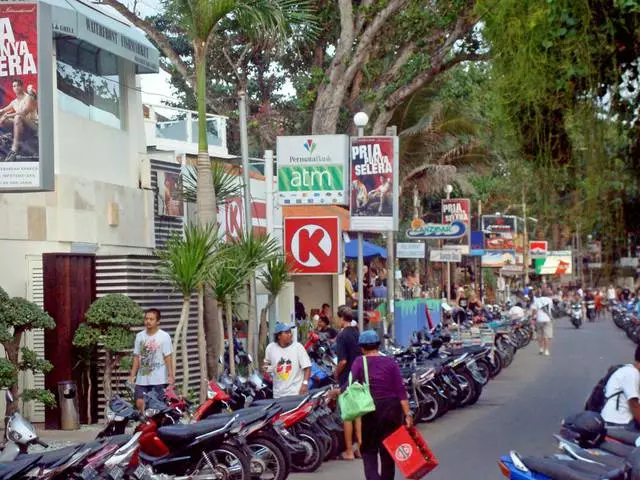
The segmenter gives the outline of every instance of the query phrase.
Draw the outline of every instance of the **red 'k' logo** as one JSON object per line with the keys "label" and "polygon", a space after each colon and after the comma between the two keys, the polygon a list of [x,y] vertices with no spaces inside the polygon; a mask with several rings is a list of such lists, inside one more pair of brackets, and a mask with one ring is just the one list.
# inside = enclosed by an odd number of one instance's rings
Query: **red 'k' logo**
{"label": "red 'k' logo", "polygon": [[227,203],[226,210],[227,238],[236,239],[242,236],[244,215],[242,204],[240,199],[232,199]]}
{"label": "red 'k' logo", "polygon": [[294,235],[292,241],[292,253],[297,262],[306,267],[317,267],[330,256],[332,249],[332,242],[329,233],[323,228],[317,225],[307,225],[299,229]]}

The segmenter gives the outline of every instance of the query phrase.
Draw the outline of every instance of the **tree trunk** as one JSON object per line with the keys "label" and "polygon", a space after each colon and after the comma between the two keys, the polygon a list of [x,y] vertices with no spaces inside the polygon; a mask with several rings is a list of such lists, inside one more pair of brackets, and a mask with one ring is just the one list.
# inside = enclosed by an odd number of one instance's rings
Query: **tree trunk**
{"label": "tree trunk", "polygon": [[87,419],[87,424],[89,425],[93,424],[91,412],[91,397],[92,391],[91,370],[88,366],[85,371],[86,378],[87,384],[87,405],[86,409]]}
{"label": "tree trunk", "polygon": [[[5,351],[6,357],[11,363],[17,367],[19,360],[19,352],[22,335],[22,330],[18,330],[16,329],[14,333],[14,337],[12,341],[3,344]],[[18,387],[18,381],[16,377],[16,383],[10,387],[10,392],[14,400],[5,406],[5,427],[6,425],[6,421],[11,415],[17,411],[19,406]]]}
{"label": "tree trunk", "polygon": [[186,332],[185,324],[188,320],[190,307],[190,296],[183,295],[183,305],[179,322],[176,329],[174,333],[173,343],[174,347],[174,361],[177,363],[181,345],[181,337],[184,330]]}
{"label": "tree trunk", "polygon": [[258,356],[256,365],[259,369],[263,360],[262,356],[263,348],[266,347],[269,327],[268,322],[268,313],[270,309],[275,302],[276,296],[272,295],[269,295],[267,304],[261,311],[260,317],[259,336],[259,344],[257,348]]}
{"label": "tree trunk", "polygon": [[235,354],[234,347],[233,328],[232,307],[232,303],[231,298],[226,298],[226,309],[227,333],[228,341],[229,363],[229,374],[234,378],[236,373],[235,368]]}
{"label": "tree trunk", "polygon": [[[187,338],[188,326],[188,322],[185,322],[183,326],[183,331],[181,337],[182,362],[183,366],[183,378],[182,387],[181,391],[183,396],[187,396],[188,392],[190,376],[190,370],[188,361]],[[187,312],[188,315],[188,309]]]}
{"label": "tree trunk", "polygon": [[202,404],[206,400],[208,379],[206,356],[207,356],[205,335],[204,326],[204,287],[201,285],[198,291],[198,343],[199,363],[201,371],[200,374],[200,403]]}
{"label": "tree trunk", "polygon": [[257,359],[257,349],[255,343],[255,334],[257,326],[255,323],[255,318],[254,311],[257,307],[256,305],[252,305],[251,301],[252,297],[252,283],[249,279],[247,282],[248,307],[247,328],[247,351],[252,359]]}
{"label": "tree trunk", "polygon": [[112,397],[112,373],[113,359],[112,354],[109,350],[105,350],[105,368],[103,378],[103,390],[106,401],[105,406],[105,410],[108,406],[108,404]]}
{"label": "tree trunk", "polygon": [[189,370],[187,344],[188,321],[190,313],[190,295],[185,294],[183,297],[183,304],[179,323],[174,336],[174,349],[175,353],[174,358],[176,364],[173,369],[177,370],[178,353],[181,348],[182,352],[182,363],[183,371],[182,394],[186,395],[188,390]]}
{"label": "tree trunk", "polygon": [[214,379],[218,377],[219,373],[219,367],[218,358],[223,352],[220,348],[220,339],[224,336],[220,318],[221,317],[217,301],[210,286],[205,286],[204,311],[204,324],[206,339],[206,345],[207,353],[206,358],[207,370],[210,377]]}

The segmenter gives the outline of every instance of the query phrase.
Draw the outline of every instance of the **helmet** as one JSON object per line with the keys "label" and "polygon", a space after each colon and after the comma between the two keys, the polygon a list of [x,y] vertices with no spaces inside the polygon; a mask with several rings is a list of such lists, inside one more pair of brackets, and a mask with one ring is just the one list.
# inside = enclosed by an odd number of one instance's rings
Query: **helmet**
{"label": "helmet", "polygon": [[494,309],[493,305],[486,305],[486,307],[485,307],[487,311],[487,312],[492,313],[493,313]]}
{"label": "helmet", "polygon": [[605,422],[599,413],[589,411],[585,411],[568,417],[564,419],[563,423],[562,430],[569,434],[582,448],[592,448],[596,447],[604,440],[606,433]]}

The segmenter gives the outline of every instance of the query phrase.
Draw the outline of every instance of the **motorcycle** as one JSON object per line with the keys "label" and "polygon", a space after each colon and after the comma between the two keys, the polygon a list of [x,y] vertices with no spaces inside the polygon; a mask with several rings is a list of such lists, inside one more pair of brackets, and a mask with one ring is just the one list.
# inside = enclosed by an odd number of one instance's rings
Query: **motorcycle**
{"label": "motorcycle", "polygon": [[571,311],[570,320],[573,326],[577,329],[579,329],[582,323],[582,307],[579,303],[575,302],[571,304]]}
{"label": "motorcycle", "polygon": [[588,300],[585,302],[586,308],[586,315],[589,322],[594,322],[596,319],[596,312],[595,301],[593,300]]}

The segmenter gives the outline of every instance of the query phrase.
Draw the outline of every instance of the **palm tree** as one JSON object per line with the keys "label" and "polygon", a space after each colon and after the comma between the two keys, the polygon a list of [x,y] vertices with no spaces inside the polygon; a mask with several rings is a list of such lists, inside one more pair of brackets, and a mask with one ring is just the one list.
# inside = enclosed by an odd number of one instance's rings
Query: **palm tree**
{"label": "palm tree", "polygon": [[[235,175],[231,173],[231,168],[227,167],[220,161],[213,161],[211,164],[211,175],[215,193],[217,206],[223,205],[229,198],[241,196],[243,191],[242,185],[239,179],[239,172]],[[198,174],[196,169],[192,167],[187,167],[182,175],[183,189],[183,198],[185,201],[195,203],[197,196],[197,186]]]}
{"label": "palm tree", "polygon": [[[202,303],[202,298],[204,294],[204,286],[216,261],[218,246],[220,242],[216,227],[210,224],[204,226],[188,224],[184,230],[184,236],[175,235],[166,243],[165,248],[157,252],[160,262],[158,269],[161,275],[168,280],[181,292],[183,299],[183,305],[178,326],[174,335],[175,355],[177,361],[178,351],[182,349],[183,378],[182,393],[186,396],[189,379],[189,365],[187,357],[187,345],[186,341],[190,308],[190,302],[192,294],[197,292],[199,307]],[[198,323],[198,349],[201,372],[200,392],[206,394],[206,387],[208,378],[206,364],[206,346],[204,332],[204,321],[199,308]]]}
{"label": "palm tree", "polygon": [[268,293],[268,299],[267,303],[261,312],[260,317],[258,354],[258,365],[262,362],[262,354],[263,350],[266,346],[269,327],[267,319],[268,313],[285,284],[291,280],[291,265],[284,256],[279,255],[272,257],[266,264],[266,268],[257,276]]}
{"label": "palm tree", "polygon": [[[207,54],[213,39],[217,32],[216,28],[224,18],[232,18],[251,41],[263,38],[276,39],[283,44],[290,38],[296,28],[302,29],[302,35],[309,37],[315,32],[316,28],[312,13],[313,2],[306,0],[172,0],[173,9],[192,44],[195,73],[195,85],[198,116],[198,145],[196,193],[197,222],[201,225],[216,224],[216,192],[212,176],[211,163],[208,151],[206,120],[207,101],[206,97],[207,83]],[[218,334],[222,336],[221,323],[216,311],[211,311],[211,318],[217,317]],[[211,302],[211,310],[215,310],[215,302]],[[214,358],[218,352],[212,351]],[[215,327],[210,332],[215,334]]]}

